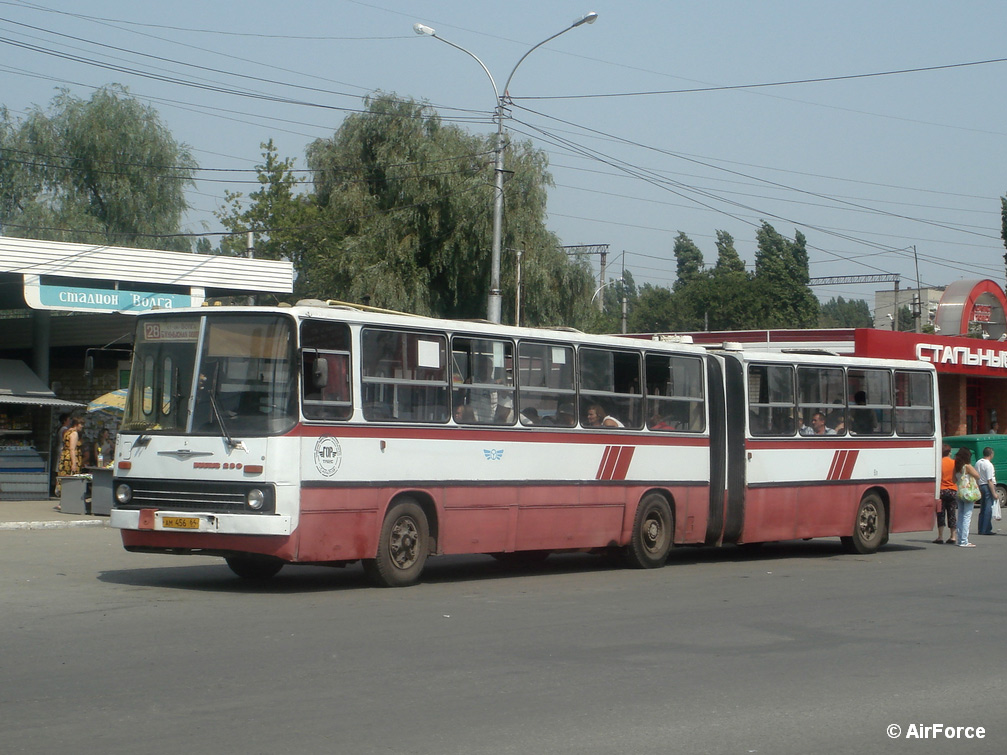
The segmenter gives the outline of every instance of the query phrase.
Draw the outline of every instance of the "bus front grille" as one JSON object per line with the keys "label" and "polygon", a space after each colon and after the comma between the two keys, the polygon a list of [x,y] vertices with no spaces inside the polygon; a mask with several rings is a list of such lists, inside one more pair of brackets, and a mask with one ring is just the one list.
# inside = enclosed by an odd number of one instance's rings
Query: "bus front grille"
{"label": "bus front grille", "polygon": [[[133,510],[149,508],[217,513],[240,513],[269,514],[275,511],[275,497],[272,485],[131,479],[117,479],[114,483],[114,489],[122,484],[128,485],[133,493],[128,503],[116,503],[116,508]],[[247,504],[247,495],[253,489],[261,490],[265,497],[262,507],[254,511]]]}

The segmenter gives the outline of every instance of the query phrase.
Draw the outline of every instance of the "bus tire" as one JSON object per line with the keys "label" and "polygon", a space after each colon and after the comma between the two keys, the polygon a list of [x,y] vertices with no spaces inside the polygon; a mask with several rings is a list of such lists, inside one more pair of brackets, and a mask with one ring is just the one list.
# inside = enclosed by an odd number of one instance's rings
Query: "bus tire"
{"label": "bus tire", "polygon": [[225,561],[232,572],[242,579],[255,580],[264,580],[269,579],[276,575],[284,565],[284,561],[268,556],[245,555],[225,556]]}
{"label": "bus tire", "polygon": [[411,585],[418,581],[429,552],[429,525],[425,514],[420,506],[411,498],[401,500],[389,509],[381,528],[376,558],[363,560],[364,571],[376,585],[388,587],[399,587]]}
{"label": "bus tire", "polygon": [[886,514],[883,502],[878,494],[871,492],[863,497],[858,508],[852,536],[841,538],[842,545],[847,552],[859,554],[870,554],[876,552],[880,546],[887,542],[888,536]]}
{"label": "bus tire", "polygon": [[644,496],[637,509],[630,541],[623,549],[623,560],[632,568],[655,568],[663,566],[670,552],[673,543],[674,523],[674,516],[668,501],[659,493],[651,493]]}

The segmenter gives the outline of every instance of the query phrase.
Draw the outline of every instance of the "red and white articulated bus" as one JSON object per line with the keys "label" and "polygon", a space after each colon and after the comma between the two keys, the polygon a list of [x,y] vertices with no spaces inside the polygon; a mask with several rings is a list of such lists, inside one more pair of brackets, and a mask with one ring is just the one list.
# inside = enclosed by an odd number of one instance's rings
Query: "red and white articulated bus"
{"label": "red and white articulated bus", "polygon": [[219,555],[241,577],[266,579],[290,562],[342,566],[359,561],[377,583],[397,587],[418,581],[428,555],[489,553],[503,560],[533,561],[561,551],[621,552],[633,567],[660,567],[674,545],[721,545],[835,536],[852,552],[873,553],[892,532],[930,531],[938,493],[939,446],[936,377],[932,365],[812,354],[759,354],[732,349],[402,315],[313,301],[292,307],[221,307],[151,312],[138,316],[129,396],[117,443],[112,518],[128,551]]}

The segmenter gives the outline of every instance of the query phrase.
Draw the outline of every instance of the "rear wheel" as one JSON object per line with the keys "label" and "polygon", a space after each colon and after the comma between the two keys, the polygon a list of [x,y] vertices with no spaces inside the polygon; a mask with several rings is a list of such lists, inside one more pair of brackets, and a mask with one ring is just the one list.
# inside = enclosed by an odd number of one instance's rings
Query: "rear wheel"
{"label": "rear wheel", "polygon": [[629,566],[636,568],[657,568],[664,564],[673,544],[674,518],[668,501],[660,494],[650,493],[641,500],[636,515],[631,540],[623,549],[623,558]]}
{"label": "rear wheel", "polygon": [[888,536],[886,515],[883,503],[879,495],[875,493],[869,493],[861,500],[857,513],[852,536],[840,538],[844,548],[849,553],[868,554],[876,552],[880,546],[887,542]]}
{"label": "rear wheel", "polygon": [[244,579],[255,580],[265,580],[274,576],[280,571],[284,564],[283,560],[267,556],[241,555],[225,557],[225,561],[234,574]]}
{"label": "rear wheel", "polygon": [[412,499],[404,499],[391,507],[386,516],[381,530],[376,558],[363,561],[364,571],[372,581],[381,586],[394,587],[412,585],[419,579],[429,552],[429,525],[425,514],[420,506]]}

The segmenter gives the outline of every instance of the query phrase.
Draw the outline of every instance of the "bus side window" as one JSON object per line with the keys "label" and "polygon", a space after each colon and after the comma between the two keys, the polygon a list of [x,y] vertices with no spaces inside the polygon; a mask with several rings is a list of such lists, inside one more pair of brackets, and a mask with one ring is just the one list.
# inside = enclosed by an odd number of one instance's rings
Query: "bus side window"
{"label": "bus side window", "polygon": [[796,433],[794,371],[791,365],[750,364],[748,370],[748,383],[750,414],[749,419],[750,430],[753,435],[792,436]]}
{"label": "bus side window", "polygon": [[925,372],[896,370],[895,374],[896,392],[895,425],[898,435],[909,435],[930,436],[934,430],[934,408],[933,385],[930,374]]}
{"label": "bus side window", "polygon": [[304,417],[311,419],[349,419],[352,413],[352,404],[350,386],[350,335],[348,325],[340,322],[305,320],[301,327],[302,367],[302,388]]}
{"label": "bus side window", "polygon": [[[579,351],[581,406],[581,422],[583,426],[639,428],[643,425],[643,403],[640,356],[638,352],[581,347]],[[599,417],[602,412],[605,416],[601,419],[591,419]]]}
{"label": "bus side window", "polygon": [[452,416],[449,409],[451,372],[448,365],[447,338],[443,333],[429,332],[418,332],[371,327],[363,329],[361,337],[362,383],[362,396],[365,420],[445,423]]}

